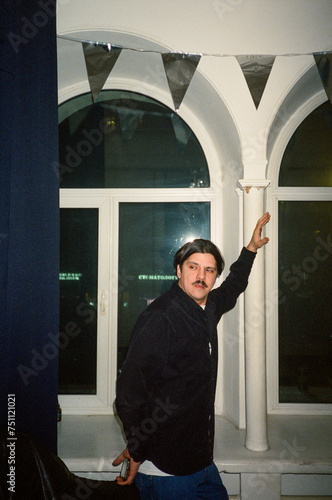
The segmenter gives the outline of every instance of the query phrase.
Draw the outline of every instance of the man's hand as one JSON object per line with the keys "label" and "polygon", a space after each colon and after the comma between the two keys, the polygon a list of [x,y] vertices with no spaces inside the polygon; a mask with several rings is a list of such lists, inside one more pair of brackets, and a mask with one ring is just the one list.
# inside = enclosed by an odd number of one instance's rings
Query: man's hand
{"label": "man's hand", "polygon": [[270,214],[267,212],[259,219],[254,230],[252,237],[249,244],[248,243],[247,249],[253,252],[257,252],[257,250],[263,246],[269,241],[269,237],[261,238],[262,229],[265,224],[269,222],[270,218]]}
{"label": "man's hand", "polygon": [[127,448],[113,461],[113,465],[117,465],[121,464],[124,460],[125,458],[129,459],[130,463],[126,479],[124,479],[120,476],[119,475],[116,479],[118,484],[121,485],[128,485],[132,484],[137,473],[140,465],[140,462],[135,462],[131,457]]}

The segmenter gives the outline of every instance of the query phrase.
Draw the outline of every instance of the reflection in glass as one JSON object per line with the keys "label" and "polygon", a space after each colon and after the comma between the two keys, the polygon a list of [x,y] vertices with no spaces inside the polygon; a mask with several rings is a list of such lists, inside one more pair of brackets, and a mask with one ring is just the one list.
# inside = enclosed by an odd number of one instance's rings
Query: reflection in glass
{"label": "reflection in glass", "polygon": [[65,208],[60,211],[60,326],[59,373],[59,394],[96,394],[96,364],[97,342],[97,320],[96,316],[98,263],[98,209]]}
{"label": "reflection in glass", "polygon": [[294,133],[288,144],[283,157],[280,169],[279,180],[279,186],[285,186],[324,187],[328,187],[332,186],[332,107],[330,101],[327,101],[312,112],[300,125]]}
{"label": "reflection in glass", "polygon": [[198,140],[184,121],[172,110],[152,99],[136,93],[121,91],[102,91],[96,103],[92,103],[91,94],[80,96],[64,103],[60,108],[59,141],[59,175],[61,188],[178,188],[189,187],[196,188],[210,186],[209,174],[206,159]]}
{"label": "reflection in glass", "polygon": [[280,293],[279,310],[279,365],[280,403],[332,403],[332,250],[332,202],[304,201],[280,201],[279,206],[279,286]]}
{"label": "reflection in glass", "polygon": [[200,203],[120,203],[119,232],[119,280],[118,325],[118,367],[120,368],[125,357],[129,343],[132,330],[139,315],[149,304],[154,299],[169,289],[176,278],[172,260],[177,250],[188,241],[198,238],[210,239],[210,202]]}

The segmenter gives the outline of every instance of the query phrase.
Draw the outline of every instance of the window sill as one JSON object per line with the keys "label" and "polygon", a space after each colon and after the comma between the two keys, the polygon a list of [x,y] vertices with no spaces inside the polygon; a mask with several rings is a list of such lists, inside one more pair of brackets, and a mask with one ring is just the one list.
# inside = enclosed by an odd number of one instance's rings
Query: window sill
{"label": "window sill", "polygon": [[[268,419],[269,440],[270,448],[265,452],[251,452],[244,447],[245,431],[239,430],[221,416],[216,416],[215,462],[229,494],[235,498],[257,498],[257,487],[261,493],[260,498],[277,500],[295,495],[303,495],[303,498],[313,494],[328,498],[332,488],[332,433],[331,416],[298,416],[270,415]],[[119,424],[114,416],[97,416],[65,415],[58,425],[58,442],[59,455],[71,471],[80,476],[98,480],[114,480],[119,472],[119,467],[114,467],[112,463],[125,447]]]}
{"label": "window sill", "polygon": [[[332,432],[331,417],[325,416],[292,416],[270,415],[268,419],[269,441],[270,449],[265,452],[253,452],[246,449],[244,445],[245,439],[245,431],[237,429],[230,423],[220,416],[216,416],[215,457],[215,462],[220,472],[239,473],[332,474],[332,461],[331,457],[332,441]],[[121,452],[125,446],[118,420],[113,416],[73,416],[65,415],[58,425],[58,449],[59,455],[72,472],[117,472],[118,468],[112,466],[112,462]]]}

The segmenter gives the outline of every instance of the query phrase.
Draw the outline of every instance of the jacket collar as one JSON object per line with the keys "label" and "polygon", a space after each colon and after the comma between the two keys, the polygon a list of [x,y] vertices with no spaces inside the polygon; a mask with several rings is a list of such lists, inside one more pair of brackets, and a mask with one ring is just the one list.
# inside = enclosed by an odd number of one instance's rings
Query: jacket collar
{"label": "jacket collar", "polygon": [[201,316],[203,312],[204,314],[204,309],[191,298],[186,292],[182,290],[177,281],[172,284],[170,291],[174,303],[176,307],[181,309],[188,314],[192,315],[197,314]]}

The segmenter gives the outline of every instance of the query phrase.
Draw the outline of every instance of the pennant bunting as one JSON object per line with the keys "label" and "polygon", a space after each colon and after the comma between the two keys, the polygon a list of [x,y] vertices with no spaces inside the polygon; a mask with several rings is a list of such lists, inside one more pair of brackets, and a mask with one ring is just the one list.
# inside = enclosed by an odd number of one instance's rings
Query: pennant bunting
{"label": "pennant bunting", "polygon": [[179,146],[180,153],[183,153],[185,149],[189,139],[192,133],[191,129],[184,123],[176,113],[172,113],[171,118],[175,135],[177,140],[178,148]]}
{"label": "pennant bunting", "polygon": [[[92,97],[95,103],[122,50],[134,50],[138,52],[153,52],[161,55],[168,84],[176,112],[179,108],[194,75],[199,62],[202,56],[215,57],[229,57],[233,54],[216,54],[210,53],[190,54],[182,52],[163,53],[159,51],[149,49],[126,47],[100,42],[80,39],[57,34],[57,38],[77,42],[82,44]],[[237,60],[241,68],[256,108],[258,108],[276,57],[294,57],[306,55],[312,55],[315,60],[323,86],[329,99],[332,104],[332,73],[331,69],[332,51],[322,51],[323,52],[288,53],[273,55],[233,55]],[[131,124],[128,128],[128,116],[124,118],[127,122],[123,129],[123,137],[130,139],[138,126],[134,124],[137,115],[130,117]],[[174,130],[177,138],[185,132],[175,121]],[[186,139],[181,143],[182,139],[178,140],[185,149]]]}
{"label": "pennant bunting", "polygon": [[251,94],[257,110],[268,79],[276,56],[273,56],[247,55],[249,56],[235,56],[242,70]]}
{"label": "pennant bunting", "polygon": [[202,56],[198,54],[162,53],[162,58],[167,79],[176,112],[178,110],[191,81],[201,57]]}
{"label": "pennant bunting", "polygon": [[113,46],[110,44],[88,43],[83,42],[82,44],[90,88],[92,93],[93,101],[95,102],[118,58],[121,52],[122,48]]}
{"label": "pennant bunting", "polygon": [[122,133],[122,137],[125,143],[129,142],[132,138],[138,126],[144,115],[144,111],[138,111],[123,107],[119,107],[117,110],[119,118]]}
{"label": "pennant bunting", "polygon": [[332,53],[324,54],[314,54],[314,58],[320,75],[321,80],[328,98],[332,104],[332,72],[331,68],[332,64]]}

